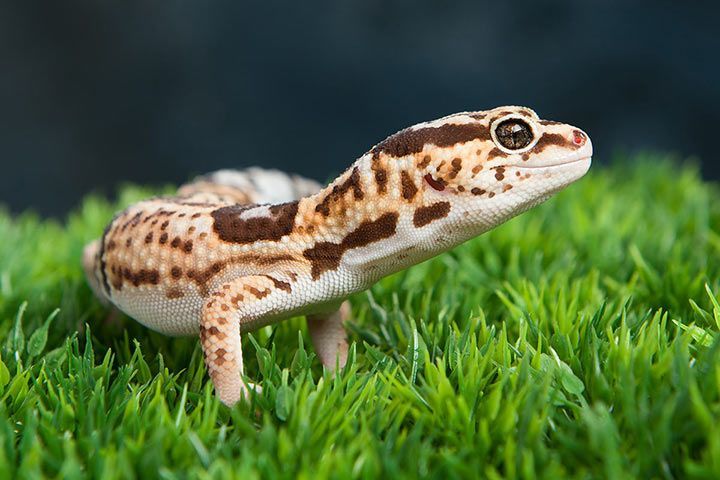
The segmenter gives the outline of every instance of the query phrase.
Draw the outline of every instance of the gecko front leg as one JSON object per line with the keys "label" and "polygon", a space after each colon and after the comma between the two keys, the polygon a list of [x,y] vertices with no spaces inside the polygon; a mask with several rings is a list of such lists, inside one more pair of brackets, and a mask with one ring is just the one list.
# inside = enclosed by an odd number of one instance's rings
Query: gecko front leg
{"label": "gecko front leg", "polygon": [[212,293],[203,308],[200,329],[200,338],[207,370],[213,382],[217,396],[224,404],[231,406],[250,394],[248,388],[255,390],[260,388],[243,381],[243,365],[240,330],[241,326],[267,314],[274,295],[286,293],[281,291],[285,283],[269,275],[258,275],[241,277],[225,284]]}
{"label": "gecko front leg", "polygon": [[328,314],[307,315],[307,324],[314,348],[322,363],[328,370],[334,371],[336,366],[341,369],[344,367],[347,361],[348,349],[347,337],[344,324],[349,318],[350,314],[350,305],[348,301],[341,303],[340,309]]}

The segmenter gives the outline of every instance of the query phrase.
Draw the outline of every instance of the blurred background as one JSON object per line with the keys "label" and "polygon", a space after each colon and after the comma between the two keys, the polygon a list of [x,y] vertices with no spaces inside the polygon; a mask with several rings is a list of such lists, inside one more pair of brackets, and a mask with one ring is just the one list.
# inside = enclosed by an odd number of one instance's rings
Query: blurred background
{"label": "blurred background", "polygon": [[185,2],[72,0],[63,2],[2,1],[0,7],[0,202],[16,212],[32,209],[49,216],[62,216],[90,191],[112,196],[122,182],[173,184],[214,169],[255,165],[285,169],[326,181],[379,141],[405,126],[463,110],[478,110],[506,104],[530,105],[544,118],[566,121],[587,130],[594,141],[597,162],[608,161],[614,153],[653,150],[698,157],[706,178],[720,178],[716,154],[720,111],[718,18],[720,2],[628,1],[383,1],[377,0],[254,2],[241,1]]}

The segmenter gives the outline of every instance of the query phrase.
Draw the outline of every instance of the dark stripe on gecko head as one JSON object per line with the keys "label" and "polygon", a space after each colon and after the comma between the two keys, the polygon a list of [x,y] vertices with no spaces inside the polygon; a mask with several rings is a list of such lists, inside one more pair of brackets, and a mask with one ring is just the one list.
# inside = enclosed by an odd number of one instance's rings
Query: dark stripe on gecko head
{"label": "dark stripe on gecko head", "polygon": [[535,153],[541,152],[546,148],[550,146],[558,146],[564,148],[569,148],[576,149],[580,147],[574,143],[561,134],[553,133],[544,133],[540,138],[530,152]]}
{"label": "dark stripe on gecko head", "polygon": [[355,200],[362,200],[364,197],[364,193],[361,187],[360,178],[358,167],[354,167],[351,174],[341,183],[333,186],[332,190],[325,197],[315,208],[315,211],[327,217],[330,215],[330,206],[334,203],[338,202],[344,196],[346,192],[352,189]]}
{"label": "dark stripe on gecko head", "polygon": [[320,242],[313,247],[304,251],[303,256],[312,263],[312,279],[317,279],[323,272],[337,269],[344,253],[349,250],[366,246],[370,244],[390,237],[395,234],[399,215],[396,211],[385,214],[373,221],[363,221],[356,229],[351,232],[338,244],[330,242]]}
{"label": "dark stripe on gecko head", "polygon": [[398,158],[418,153],[428,144],[440,147],[447,147],[479,139],[486,140],[491,139],[488,127],[478,123],[470,123],[466,124],[447,124],[436,127],[430,127],[415,129],[405,129],[390,137],[375,146],[371,151],[374,159],[382,153]]}
{"label": "dark stripe on gecko head", "polygon": [[221,240],[232,243],[246,244],[261,240],[267,240],[276,241],[291,233],[295,223],[295,219],[298,209],[298,201],[270,206],[271,217],[260,217],[240,218],[241,214],[248,210],[247,206],[234,205],[220,208],[210,213],[214,220],[213,228]]}
{"label": "dark stripe on gecko head", "polygon": [[449,214],[451,206],[449,202],[439,202],[431,205],[420,207],[414,212],[413,221],[414,226],[420,228],[434,221],[445,217]]}
{"label": "dark stripe on gecko head", "polygon": [[410,175],[407,171],[403,170],[401,173],[402,196],[404,199],[409,201],[413,199],[418,190]]}

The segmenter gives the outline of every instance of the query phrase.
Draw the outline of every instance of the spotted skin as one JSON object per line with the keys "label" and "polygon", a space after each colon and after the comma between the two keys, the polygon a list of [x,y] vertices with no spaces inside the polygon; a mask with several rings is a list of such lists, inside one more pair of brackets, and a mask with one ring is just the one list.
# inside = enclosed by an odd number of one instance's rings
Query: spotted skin
{"label": "spotted skin", "polygon": [[240,333],[299,315],[307,315],[311,337],[321,360],[328,369],[343,365],[347,357],[347,343],[342,325],[348,318],[347,296],[370,287],[378,279],[428,259],[486,231],[537,204],[584,175],[591,164],[592,146],[587,134],[570,125],[540,119],[531,109],[509,106],[482,112],[463,112],[407,128],[377,144],[327,187],[282,172],[257,169],[215,172],[181,187],[176,197],[151,199],[129,207],[111,221],[101,238],[87,246],[83,260],[88,280],[96,294],[148,327],[168,335],[200,335],[208,371],[221,401],[231,406],[251,391],[243,378]]}

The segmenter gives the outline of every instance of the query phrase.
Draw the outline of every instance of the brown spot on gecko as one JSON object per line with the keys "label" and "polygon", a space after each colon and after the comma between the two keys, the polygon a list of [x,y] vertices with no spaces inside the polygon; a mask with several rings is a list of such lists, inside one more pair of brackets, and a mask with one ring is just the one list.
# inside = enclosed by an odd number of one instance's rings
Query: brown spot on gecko
{"label": "brown spot on gecko", "polygon": [[214,220],[213,228],[221,240],[232,243],[246,244],[261,240],[271,240],[276,241],[292,232],[298,208],[298,201],[271,206],[269,210],[273,217],[252,217],[244,219],[239,216],[249,209],[245,206],[234,205],[220,208],[210,213]]}
{"label": "brown spot on gecko", "polygon": [[389,137],[374,147],[371,151],[374,159],[382,153],[398,158],[421,152],[426,145],[434,145],[440,147],[446,147],[475,140],[486,140],[490,139],[489,129],[485,126],[477,123],[467,124],[445,124],[438,127],[428,127],[416,129],[405,129]]}
{"label": "brown spot on gecko", "polygon": [[283,262],[297,261],[296,258],[290,255],[282,255],[266,256],[254,254],[244,254],[233,257],[225,262],[216,262],[206,269],[201,271],[189,270],[185,275],[195,282],[203,295],[207,295],[208,289],[208,284],[213,277],[231,265],[252,263],[259,266],[271,266]]}
{"label": "brown spot on gecko", "polygon": [[387,178],[387,174],[385,170],[375,170],[375,180],[378,187],[378,193],[386,193]]}
{"label": "brown spot on gecko", "polygon": [[449,174],[449,178],[452,179],[456,178],[459,172],[461,171],[462,167],[462,160],[459,158],[454,158],[451,162],[452,169],[451,170]]}
{"label": "brown spot on gecko", "polygon": [[511,184],[507,184],[503,186],[503,192],[506,192],[513,188]]}
{"label": "brown spot on gecko", "polygon": [[413,222],[414,226],[420,228],[438,219],[446,217],[450,211],[451,206],[449,202],[439,202],[431,205],[419,207],[415,212],[413,216]]}
{"label": "brown spot on gecko", "polygon": [[216,356],[215,362],[219,365],[223,365],[226,361],[224,357],[228,352],[225,349],[221,348],[214,352]]}
{"label": "brown spot on gecko", "polygon": [[160,244],[164,244],[167,243],[168,237],[168,235],[165,231],[159,238],[159,240],[158,240]]}
{"label": "brown spot on gecko", "polygon": [[152,242],[153,238],[153,233],[151,230],[146,236],[144,240],[146,244],[148,244]]}
{"label": "brown spot on gecko", "polygon": [[505,169],[502,167],[497,167],[496,170],[495,176],[496,180],[500,181],[504,179],[504,173]]}
{"label": "brown spot on gecko", "polygon": [[165,230],[169,225],[169,221],[167,220],[166,220],[161,224],[160,228],[161,230]]}
{"label": "brown spot on gecko", "polygon": [[271,293],[271,290],[268,288],[261,290],[258,289],[253,286],[249,285],[245,285],[244,290],[249,292],[250,293],[258,299],[261,299],[267,296]]}
{"label": "brown spot on gecko", "polygon": [[378,193],[385,193],[388,179],[386,171],[377,159],[374,159],[371,164],[371,170],[373,171]]}
{"label": "brown spot on gecko", "polygon": [[271,280],[276,288],[284,291],[288,293],[292,293],[292,288],[290,284],[286,282],[277,279],[269,275],[262,275],[265,277]]}
{"label": "brown spot on gecko", "polygon": [[173,266],[171,269],[171,276],[176,279],[178,279],[182,276],[182,272],[181,268],[177,266]]}
{"label": "brown spot on gecko", "polygon": [[348,250],[362,247],[389,237],[395,234],[399,216],[398,212],[389,212],[373,221],[364,221],[357,228],[351,232],[338,244],[327,242],[318,242],[315,246],[304,251],[302,255],[312,263],[311,273],[312,277],[315,281],[324,271],[334,270],[338,267],[343,254]]}
{"label": "brown spot on gecko", "polygon": [[124,268],[122,275],[123,279],[130,281],[135,287],[144,284],[149,284],[156,285],[159,283],[160,277],[158,270],[152,270],[142,269],[136,272],[131,271],[129,268]]}
{"label": "brown spot on gecko", "polygon": [[203,215],[200,213],[196,213],[194,214],[189,218],[193,219],[196,219],[201,217]]}
{"label": "brown spot on gecko", "polygon": [[318,242],[314,247],[307,249],[303,252],[303,256],[312,263],[311,272],[314,281],[324,272],[330,270],[335,270],[339,265],[340,260],[345,250],[342,245],[329,242]]}
{"label": "brown spot on gecko", "polygon": [[193,244],[192,240],[188,240],[184,243],[183,247],[183,251],[186,253],[191,253],[193,249]]}
{"label": "brown spot on gecko", "polygon": [[166,298],[171,299],[175,299],[184,297],[184,292],[179,288],[169,288],[166,292],[165,294]]}
{"label": "brown spot on gecko", "polygon": [[132,240],[131,238],[127,238],[125,244],[126,248],[129,248],[132,244]]}
{"label": "brown spot on gecko", "polygon": [[475,187],[471,189],[471,193],[478,196],[483,194],[486,193],[486,190],[476,187]]}
{"label": "brown spot on gecko", "polygon": [[138,225],[143,214],[143,212],[139,211],[132,217],[123,224],[120,230],[123,232],[129,227],[134,227]]}
{"label": "brown spot on gecko", "polygon": [[360,176],[358,167],[354,167],[351,174],[341,183],[333,186],[331,191],[324,198],[315,208],[315,211],[327,217],[330,215],[330,205],[337,202],[344,197],[345,193],[352,189],[355,200],[360,200],[364,198],[364,194],[361,187],[360,180]]}
{"label": "brown spot on gecko", "polygon": [[217,337],[220,341],[226,338],[226,335],[215,326],[211,326],[210,328],[206,330],[209,335]]}
{"label": "brown spot on gecko", "polygon": [[430,163],[431,162],[431,158],[429,155],[425,155],[422,160],[418,163],[418,167],[419,169],[423,169],[427,167]]}
{"label": "brown spot on gecko", "polygon": [[557,125],[561,125],[562,123],[560,122],[548,120],[540,120],[539,123],[545,126]]}
{"label": "brown spot on gecko", "polygon": [[494,147],[488,154],[488,160],[498,157],[504,158],[508,157],[508,154],[504,152],[497,147]]}
{"label": "brown spot on gecko", "polygon": [[180,246],[181,240],[180,238],[176,236],[172,241],[170,245],[172,246],[170,247],[176,248]]}
{"label": "brown spot on gecko", "polygon": [[410,175],[407,171],[403,170],[401,173],[402,196],[404,199],[409,201],[413,199],[418,190]]}
{"label": "brown spot on gecko", "polygon": [[342,241],[341,245],[347,250],[362,247],[367,245],[389,237],[395,234],[399,214],[396,212],[390,212],[385,214],[373,221],[364,221],[354,230],[347,235]]}

